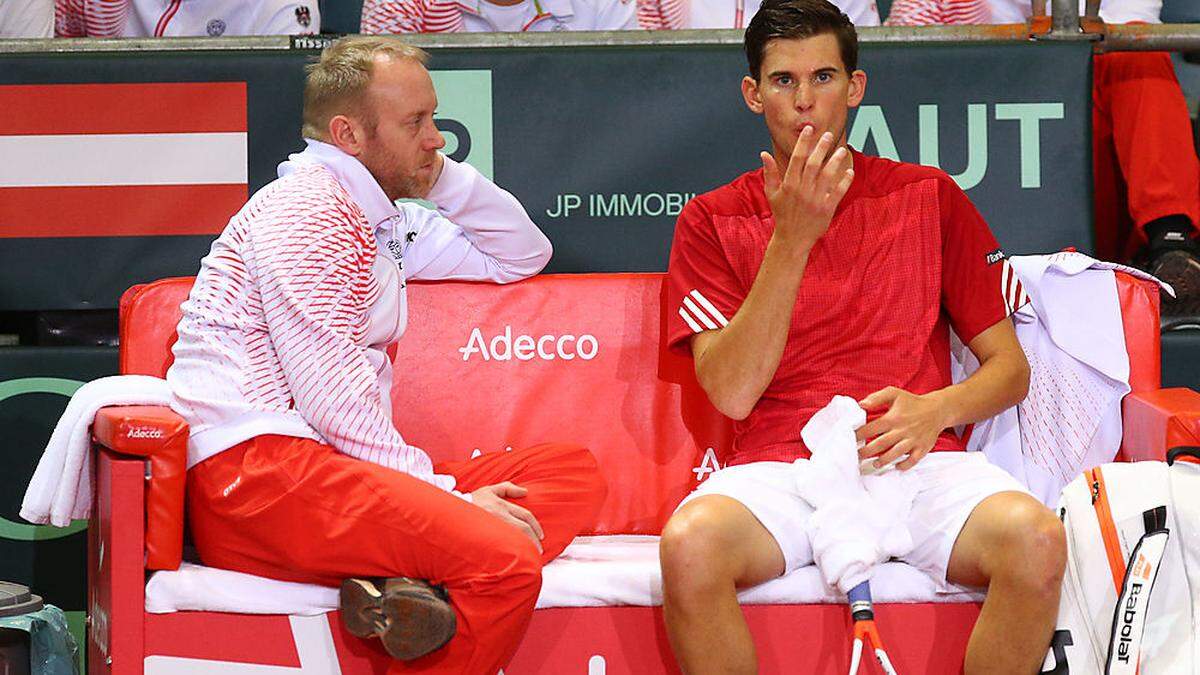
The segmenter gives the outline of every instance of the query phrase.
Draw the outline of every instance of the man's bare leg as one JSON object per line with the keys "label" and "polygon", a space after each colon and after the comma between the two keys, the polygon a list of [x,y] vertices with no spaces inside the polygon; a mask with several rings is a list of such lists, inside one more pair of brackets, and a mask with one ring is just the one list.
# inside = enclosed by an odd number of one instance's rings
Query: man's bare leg
{"label": "man's bare leg", "polygon": [[952,583],[988,587],[987,598],[969,641],[964,667],[965,675],[1003,674],[1008,675],[1034,674],[1040,670],[1054,630],[1066,557],[1066,541],[1063,526],[1055,514],[1031,496],[1017,492],[1003,492],[988,497],[977,506],[967,521],[954,546],[949,563],[947,577]]}
{"label": "man's bare leg", "polygon": [[691,501],[674,514],[664,528],[660,544],[660,556],[663,578],[663,604],[665,621],[672,648],[682,671],[688,675],[707,673],[757,673],[755,646],[736,597],[736,589],[758,584],[782,575],[785,569],[784,557],[776,541],[746,507],[734,499],[718,495],[707,495]]}

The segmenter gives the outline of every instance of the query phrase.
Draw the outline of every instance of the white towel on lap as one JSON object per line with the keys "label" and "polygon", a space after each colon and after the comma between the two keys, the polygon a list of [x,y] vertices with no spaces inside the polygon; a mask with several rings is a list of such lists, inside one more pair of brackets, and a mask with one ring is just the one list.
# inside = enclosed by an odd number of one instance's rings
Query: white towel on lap
{"label": "white towel on lap", "polygon": [[815,414],[800,432],[812,458],[795,462],[797,492],[814,508],[809,527],[814,561],[828,585],[846,592],[864,581],[870,580],[877,565],[890,559],[902,557],[913,549],[913,539],[906,524],[918,487],[912,476],[888,467],[870,475],[862,475],[855,431],[866,422],[866,414],[856,401],[846,396],[835,396],[830,403]]}
{"label": "white towel on lap", "polygon": [[27,488],[19,515],[29,522],[65,527],[74,519],[88,518],[94,490],[92,471],[90,429],[96,414],[103,407],[115,405],[168,405],[169,391],[166,381],[160,378],[138,375],[123,375],[97,379],[82,386],[72,397],[56,426]]}

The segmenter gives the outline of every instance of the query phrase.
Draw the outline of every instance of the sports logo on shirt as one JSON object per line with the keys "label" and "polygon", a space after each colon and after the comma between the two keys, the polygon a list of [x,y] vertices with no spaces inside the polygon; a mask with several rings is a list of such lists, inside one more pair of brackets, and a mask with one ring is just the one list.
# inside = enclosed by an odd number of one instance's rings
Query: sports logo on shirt
{"label": "sports logo on shirt", "polygon": [[224,34],[227,28],[227,24],[220,18],[210,20],[207,24],[206,29],[208,36],[213,37],[218,37]]}
{"label": "sports logo on shirt", "polygon": [[986,264],[991,265],[1005,259],[1006,255],[1002,249],[999,248],[987,254],[986,255]]}
{"label": "sports logo on shirt", "polygon": [[692,289],[683,299],[678,310],[679,314],[691,329],[695,333],[721,328],[728,324],[728,320],[719,309],[697,289]]}
{"label": "sports logo on shirt", "polygon": [[490,70],[430,71],[438,97],[438,109],[435,121],[446,142],[443,152],[453,160],[469,163],[489,179],[493,179],[492,74]]}
{"label": "sports logo on shirt", "polygon": [[311,26],[311,13],[309,7],[297,7],[295,10],[295,14],[297,22],[300,26],[307,28]]}

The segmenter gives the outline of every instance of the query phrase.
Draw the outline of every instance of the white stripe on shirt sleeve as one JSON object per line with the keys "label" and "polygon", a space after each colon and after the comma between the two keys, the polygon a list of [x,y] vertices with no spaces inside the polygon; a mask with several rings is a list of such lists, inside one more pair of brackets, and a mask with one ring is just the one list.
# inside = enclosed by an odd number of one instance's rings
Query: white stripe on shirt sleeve
{"label": "white stripe on shirt sleeve", "polygon": [[1014,311],[1008,298],[1008,283],[1011,273],[1011,269],[1006,259],[1002,264],[1000,284],[1000,290],[1006,309],[1006,315],[1010,314]]}
{"label": "white stripe on shirt sleeve", "polygon": [[703,306],[720,325],[722,327],[728,325],[729,321],[715,306],[696,289],[694,289],[688,294]]}
{"label": "white stripe on shirt sleeve", "polygon": [[708,329],[717,329],[719,327],[709,315],[699,308],[691,298],[685,296],[682,301],[685,308],[695,317]]}
{"label": "white stripe on shirt sleeve", "polygon": [[703,332],[704,330],[688,312],[684,307],[680,307],[678,311],[680,315],[692,330],[695,333]]}

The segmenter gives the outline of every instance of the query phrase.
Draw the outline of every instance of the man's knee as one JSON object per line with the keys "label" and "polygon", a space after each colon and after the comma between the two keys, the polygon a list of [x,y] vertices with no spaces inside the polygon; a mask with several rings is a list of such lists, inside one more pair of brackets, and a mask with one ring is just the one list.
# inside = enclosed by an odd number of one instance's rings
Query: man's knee
{"label": "man's knee", "polygon": [[1067,553],[1066,533],[1062,523],[1052,511],[1031,499],[1027,499],[1014,505],[999,532],[998,541],[993,543],[1001,554],[992,576],[1007,576],[1010,583],[1016,583],[1033,594],[1057,597],[1065,568]]}
{"label": "man's knee", "polygon": [[534,446],[528,450],[536,453],[541,461],[546,462],[563,475],[569,475],[576,480],[575,495],[582,502],[594,505],[598,509],[607,497],[608,491],[608,484],[593,453],[588,449],[582,446],[564,443],[548,443]]}
{"label": "man's knee", "polygon": [[583,483],[581,497],[585,502],[593,505],[598,509],[606,499],[608,492],[608,483],[600,468],[596,459],[591,451],[581,446],[568,445],[564,447],[565,458],[568,463],[579,475]]}
{"label": "man's knee", "polygon": [[703,592],[715,587],[732,586],[738,573],[730,554],[733,545],[721,510],[702,498],[690,503],[673,515],[664,528],[660,542],[660,558],[665,592],[669,589],[682,593]]}
{"label": "man's knee", "polygon": [[520,594],[536,594],[540,591],[543,565],[539,551],[525,534],[510,525],[500,523],[494,533],[484,541],[479,541],[480,553],[477,566],[469,583],[484,586],[496,586]]}

